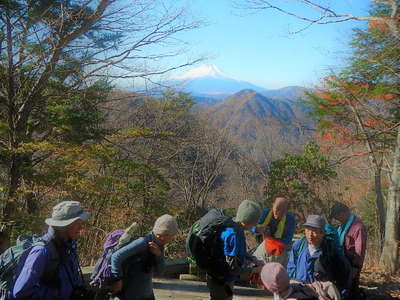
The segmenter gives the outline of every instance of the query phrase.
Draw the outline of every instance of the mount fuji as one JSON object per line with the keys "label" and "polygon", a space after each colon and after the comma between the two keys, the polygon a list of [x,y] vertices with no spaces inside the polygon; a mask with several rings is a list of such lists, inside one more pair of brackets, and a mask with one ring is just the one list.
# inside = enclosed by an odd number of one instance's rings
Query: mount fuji
{"label": "mount fuji", "polygon": [[264,92],[268,91],[267,89],[248,82],[236,79],[220,71],[215,65],[202,65],[193,69],[192,69],[185,73],[171,78],[171,80],[176,89],[181,91],[190,93],[195,97],[218,98],[224,98],[245,89],[250,89],[259,92]]}

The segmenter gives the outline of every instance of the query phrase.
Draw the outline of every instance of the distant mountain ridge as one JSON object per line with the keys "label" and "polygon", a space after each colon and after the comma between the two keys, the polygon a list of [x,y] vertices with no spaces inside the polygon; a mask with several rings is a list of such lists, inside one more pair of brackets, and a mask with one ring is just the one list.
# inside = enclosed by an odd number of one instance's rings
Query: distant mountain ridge
{"label": "distant mountain ridge", "polygon": [[[257,160],[271,159],[279,157],[285,152],[294,152],[300,149],[304,143],[310,139],[311,134],[309,130],[314,127],[314,122],[307,116],[310,111],[308,106],[298,101],[269,98],[253,90],[246,89],[241,91],[206,109],[204,115],[208,122],[228,132],[237,143],[242,146],[244,151],[253,153]],[[268,155],[264,152],[268,149]]]}
{"label": "distant mountain ridge", "polygon": [[278,99],[282,99],[299,100],[304,98],[305,94],[305,92],[311,90],[304,87],[298,86],[290,86],[282,88],[279,89],[269,90],[262,92],[263,95],[270,98]]}
{"label": "distant mountain ridge", "polygon": [[197,99],[199,103],[202,103],[202,99],[212,99],[221,100],[243,90],[254,90],[269,98],[280,99],[301,99],[304,95],[306,88],[299,86],[290,86],[278,89],[268,89],[264,87],[258,86],[249,82],[236,79],[224,73],[214,65],[203,65],[190,70],[184,74],[173,77],[169,83],[172,86],[179,91],[187,92]]}
{"label": "distant mountain ridge", "polygon": [[[290,86],[273,90],[257,86],[251,83],[235,79],[219,70],[215,65],[203,65],[171,79],[166,85],[173,87],[178,91],[189,92],[194,98],[196,104],[192,112],[200,114],[207,124],[213,125],[228,133],[234,142],[238,144],[245,152],[249,153],[258,161],[262,163],[280,158],[285,153],[300,151],[305,142],[310,140],[315,126],[313,120],[308,118],[310,108],[299,100],[303,99],[307,89],[300,86]],[[162,92],[156,92],[154,97],[159,97]]]}
{"label": "distant mountain ridge", "polygon": [[260,92],[266,92],[267,89],[248,82],[236,79],[222,72],[214,65],[202,65],[181,75],[173,77],[170,82],[177,90],[190,93],[195,97],[197,97],[221,99],[245,89],[251,89]]}

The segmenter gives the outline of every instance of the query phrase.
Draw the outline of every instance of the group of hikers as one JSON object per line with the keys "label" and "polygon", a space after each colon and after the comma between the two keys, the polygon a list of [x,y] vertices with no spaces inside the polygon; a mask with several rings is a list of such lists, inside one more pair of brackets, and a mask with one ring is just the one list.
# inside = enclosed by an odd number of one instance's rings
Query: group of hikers
{"label": "group of hikers", "polygon": [[[339,220],[340,226],[336,228],[326,222],[324,217],[310,214],[303,225],[305,236],[292,243],[296,227],[296,218],[288,212],[289,202],[288,197],[276,197],[271,209],[263,209],[256,202],[245,200],[240,204],[234,218],[225,217],[221,211],[214,208],[193,225],[187,240],[188,255],[195,259],[205,270],[211,300],[233,300],[233,284],[241,278],[254,278],[274,294],[274,299],[333,299],[363,299],[358,283],[365,255],[367,235],[366,230],[359,218],[352,213],[346,205],[338,202],[332,205],[329,218]],[[152,281],[154,273],[162,273],[165,266],[164,257],[164,248],[178,233],[178,224],[174,217],[166,214],[161,216],[155,221],[152,231],[144,236],[136,236],[130,232],[131,227],[110,233],[104,246],[104,254],[98,261],[91,277],[91,285],[97,289],[96,293],[85,287],[77,253],[77,239],[83,223],[91,214],[83,209],[78,201],[64,201],[54,206],[51,218],[44,220],[49,229],[44,236],[25,247],[17,259],[16,245],[0,255],[0,278],[1,300],[12,299],[49,300],[101,299],[120,300],[155,300]],[[245,231],[253,233],[261,244],[250,252],[247,246]],[[4,257],[12,257],[14,261],[12,280],[4,281],[4,268],[11,268]]]}

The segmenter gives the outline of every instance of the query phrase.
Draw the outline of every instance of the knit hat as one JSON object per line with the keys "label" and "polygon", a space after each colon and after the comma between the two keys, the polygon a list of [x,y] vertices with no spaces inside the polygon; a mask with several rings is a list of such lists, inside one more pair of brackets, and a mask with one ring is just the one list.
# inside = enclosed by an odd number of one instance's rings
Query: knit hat
{"label": "knit hat", "polygon": [[79,202],[75,201],[64,201],[53,207],[52,216],[53,217],[45,219],[45,223],[50,226],[57,227],[64,227],[69,225],[75,221],[79,219],[84,220],[88,219],[90,217],[90,213],[83,210]]}
{"label": "knit hat", "polygon": [[246,200],[245,200],[239,205],[235,219],[235,222],[241,222],[249,224],[257,224],[261,215],[261,207],[256,203],[252,201]]}
{"label": "knit hat", "polygon": [[329,218],[333,218],[337,216],[343,212],[349,212],[349,207],[344,204],[339,202],[335,202],[333,206],[332,206],[330,210],[330,214]]}
{"label": "knit hat", "polygon": [[176,234],[178,229],[178,225],[176,219],[173,217],[167,214],[160,216],[156,221],[153,228],[153,233],[156,234],[163,234],[174,235]]}
{"label": "knit hat", "polygon": [[284,267],[279,263],[274,262],[272,263],[267,263],[264,265],[260,274],[261,280],[265,287],[269,290],[274,293],[280,294],[284,292],[289,289],[289,278],[287,273]]}

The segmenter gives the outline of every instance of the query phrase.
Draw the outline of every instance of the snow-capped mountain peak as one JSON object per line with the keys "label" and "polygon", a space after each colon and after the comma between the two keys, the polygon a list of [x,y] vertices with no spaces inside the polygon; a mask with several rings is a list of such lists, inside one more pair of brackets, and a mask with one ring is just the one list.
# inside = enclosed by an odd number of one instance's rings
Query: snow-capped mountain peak
{"label": "snow-capped mountain peak", "polygon": [[208,64],[210,65],[201,65],[188,71],[185,73],[177,76],[172,79],[177,80],[185,80],[199,78],[205,77],[224,78],[228,78],[233,79],[218,69],[218,67],[212,64]]}

